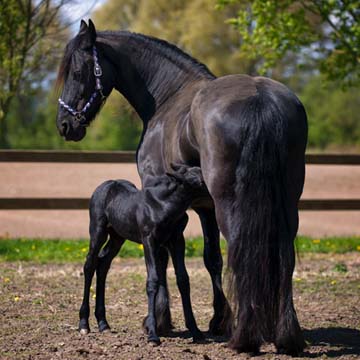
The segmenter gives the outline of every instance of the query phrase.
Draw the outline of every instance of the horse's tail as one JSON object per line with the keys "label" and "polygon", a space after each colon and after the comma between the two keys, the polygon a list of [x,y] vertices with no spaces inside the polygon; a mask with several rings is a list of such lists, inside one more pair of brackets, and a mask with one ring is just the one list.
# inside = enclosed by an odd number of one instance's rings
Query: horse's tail
{"label": "horse's tail", "polygon": [[236,183],[235,190],[237,201],[234,210],[239,216],[239,225],[235,232],[236,237],[229,239],[228,258],[230,295],[233,299],[235,304],[235,318],[237,322],[229,344],[232,348],[242,351],[257,351],[262,342],[274,340],[278,317],[282,278],[290,273],[290,279],[293,270],[291,263],[293,255],[293,241],[289,232],[285,203],[286,199],[286,190],[285,185],[287,153],[287,124],[286,113],[271,95],[265,93],[261,93],[248,99],[241,116],[242,128],[242,146],[236,170]]}

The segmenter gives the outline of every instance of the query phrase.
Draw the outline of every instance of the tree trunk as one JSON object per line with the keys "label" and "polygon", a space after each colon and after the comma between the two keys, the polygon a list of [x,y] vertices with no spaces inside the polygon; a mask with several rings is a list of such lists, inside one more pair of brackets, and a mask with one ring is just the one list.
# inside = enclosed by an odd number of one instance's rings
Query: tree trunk
{"label": "tree trunk", "polygon": [[0,107],[0,148],[10,148],[10,144],[8,138],[8,134],[7,117],[9,109],[9,101],[7,101],[5,105]]}

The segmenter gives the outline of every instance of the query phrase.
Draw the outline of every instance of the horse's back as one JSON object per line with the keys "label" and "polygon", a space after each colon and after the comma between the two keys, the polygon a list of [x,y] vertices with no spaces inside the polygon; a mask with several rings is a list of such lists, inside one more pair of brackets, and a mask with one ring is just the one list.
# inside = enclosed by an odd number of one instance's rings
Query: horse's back
{"label": "horse's back", "polygon": [[249,102],[252,98],[257,97],[263,98],[265,107],[267,102],[271,102],[276,103],[279,108],[286,107],[286,111],[289,119],[294,118],[299,109],[303,109],[302,105],[293,92],[284,85],[274,80],[259,76],[255,77],[240,74],[236,75],[229,75],[218,78],[210,82],[197,93],[193,101],[191,115],[193,121],[210,121],[217,117],[222,121],[229,120],[228,116],[234,115],[233,117],[235,121],[241,121],[241,117],[237,116],[236,111],[240,112]]}

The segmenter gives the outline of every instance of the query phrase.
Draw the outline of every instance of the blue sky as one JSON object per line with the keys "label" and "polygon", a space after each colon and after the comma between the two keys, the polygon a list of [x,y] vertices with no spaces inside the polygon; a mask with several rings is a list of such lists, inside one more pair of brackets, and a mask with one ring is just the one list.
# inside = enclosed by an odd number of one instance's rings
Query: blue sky
{"label": "blue sky", "polygon": [[75,0],[68,4],[63,7],[62,11],[62,15],[66,20],[68,22],[72,23],[71,30],[74,34],[78,31],[81,18],[87,21],[90,16],[92,11],[102,6],[102,4],[106,2],[106,0]]}

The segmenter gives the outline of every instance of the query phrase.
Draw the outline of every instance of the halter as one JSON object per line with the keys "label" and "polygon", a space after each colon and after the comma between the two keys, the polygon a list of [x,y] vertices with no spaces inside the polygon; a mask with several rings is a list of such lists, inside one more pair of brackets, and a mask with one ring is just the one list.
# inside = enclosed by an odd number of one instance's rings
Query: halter
{"label": "halter", "polygon": [[95,46],[93,46],[94,73],[96,83],[95,90],[92,94],[89,100],[80,111],[74,110],[71,106],[67,104],[60,98],[58,100],[59,104],[65,109],[73,115],[76,121],[77,121],[82,125],[86,125],[86,119],[85,114],[88,110],[98,94],[100,94],[102,103],[107,98],[103,93],[103,87],[101,83],[100,78],[102,75],[102,70],[99,63],[97,51]]}

